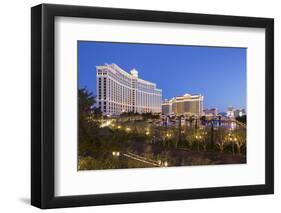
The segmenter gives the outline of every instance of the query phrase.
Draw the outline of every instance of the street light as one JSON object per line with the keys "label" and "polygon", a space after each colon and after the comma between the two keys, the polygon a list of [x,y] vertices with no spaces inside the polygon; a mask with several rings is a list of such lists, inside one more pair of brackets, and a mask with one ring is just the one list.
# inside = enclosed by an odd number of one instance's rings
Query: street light
{"label": "street light", "polygon": [[161,165],[162,164],[161,160],[158,160],[158,165]]}
{"label": "street light", "polygon": [[197,141],[197,149],[199,152],[199,143],[201,142],[202,136],[200,135],[196,135],[195,137]]}
{"label": "street light", "polygon": [[233,137],[230,135],[230,139],[229,139],[232,144],[232,152],[234,156],[234,143],[235,139],[237,140],[237,138],[231,138]]}
{"label": "street light", "polygon": [[117,158],[120,154],[121,153],[117,151],[113,151],[112,154],[113,156],[117,156]]}

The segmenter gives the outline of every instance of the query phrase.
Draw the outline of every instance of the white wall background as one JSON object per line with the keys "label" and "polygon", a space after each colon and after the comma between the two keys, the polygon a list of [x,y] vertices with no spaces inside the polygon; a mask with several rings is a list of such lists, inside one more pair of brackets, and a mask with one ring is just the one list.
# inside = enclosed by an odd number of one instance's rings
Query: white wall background
{"label": "white wall background", "polygon": [[[0,163],[1,167],[0,184],[0,212],[39,212],[40,210],[29,205],[30,189],[30,7],[43,2],[35,0],[23,1],[22,0],[1,1],[0,21],[1,25],[0,42],[0,92],[1,96],[0,113]],[[140,9],[160,10],[217,14],[250,16],[271,17],[275,18],[275,123],[275,191],[275,195],[255,196],[230,198],[208,199],[137,204],[118,205],[50,210],[54,212],[90,212],[94,211],[105,212],[169,212],[173,211],[182,212],[231,212],[276,212],[281,206],[280,202],[281,196],[281,146],[279,142],[281,138],[280,129],[280,114],[281,100],[280,91],[281,75],[278,71],[281,67],[279,59],[281,54],[280,40],[281,36],[281,21],[280,4],[278,0],[251,1],[239,0],[232,1],[218,0],[207,1],[199,0],[194,1],[182,0],[156,0],[152,1],[138,0],[133,1],[127,0],[119,1],[109,0],[105,1],[101,0],[60,0],[54,1],[45,0],[44,3],[75,4],[94,6],[117,7]]]}

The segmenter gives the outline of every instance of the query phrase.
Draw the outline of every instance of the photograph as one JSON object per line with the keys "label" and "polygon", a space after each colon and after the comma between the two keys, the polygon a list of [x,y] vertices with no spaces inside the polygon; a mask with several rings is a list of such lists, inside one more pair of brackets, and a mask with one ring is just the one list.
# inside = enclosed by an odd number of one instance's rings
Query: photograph
{"label": "photograph", "polygon": [[77,41],[77,55],[78,65],[77,69],[78,81],[78,143],[77,147],[78,159],[77,171],[92,170],[165,167],[237,164],[246,164],[247,130],[246,82],[247,68],[246,64],[247,48],[164,44],[130,43],[94,41],[83,41]]}
{"label": "photograph", "polygon": [[[31,61],[29,60],[31,75],[26,75],[30,83],[30,98],[31,114],[30,151],[31,157],[28,176],[31,180],[30,205],[45,209],[105,205],[126,204],[171,201],[202,199],[229,197],[251,196],[274,194],[274,116],[274,18],[262,17],[257,13],[240,14],[234,12],[209,11],[210,6],[205,6],[205,13],[188,8],[180,11],[171,7],[153,9],[151,5],[147,8],[83,5],[44,4],[31,7],[31,40]],[[251,209],[254,204],[243,198],[242,202]],[[224,205],[227,209],[231,204]]]}

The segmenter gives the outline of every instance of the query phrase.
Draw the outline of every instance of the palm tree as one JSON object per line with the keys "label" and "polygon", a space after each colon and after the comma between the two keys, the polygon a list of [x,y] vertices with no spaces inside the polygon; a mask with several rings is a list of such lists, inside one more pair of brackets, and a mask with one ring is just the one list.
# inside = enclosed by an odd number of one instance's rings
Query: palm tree
{"label": "palm tree", "polygon": [[218,147],[221,153],[222,151],[223,153],[226,143],[227,143],[226,132],[227,132],[225,128],[224,127],[220,127],[216,133],[216,144]]}
{"label": "palm tree", "polygon": [[219,122],[219,126],[221,126],[221,115],[218,115]]}
{"label": "palm tree", "polygon": [[211,136],[210,140],[211,138],[211,142],[210,145],[211,143],[211,148],[214,148],[214,125],[213,120],[208,121],[211,123]]}
{"label": "palm tree", "polygon": [[191,116],[189,119],[190,127],[191,129],[193,124],[194,118],[194,116]]}
{"label": "palm tree", "polygon": [[178,116],[179,125],[178,128],[178,141],[176,143],[176,147],[177,149],[177,145],[181,143],[181,138],[182,132],[181,134],[182,128],[181,129],[182,125],[181,124],[182,116],[181,114],[180,116]]}
{"label": "palm tree", "polygon": [[241,150],[242,146],[246,144],[246,130],[242,128],[240,128],[236,130],[235,135],[233,141],[234,139],[234,143],[237,149],[238,154],[241,154]]}

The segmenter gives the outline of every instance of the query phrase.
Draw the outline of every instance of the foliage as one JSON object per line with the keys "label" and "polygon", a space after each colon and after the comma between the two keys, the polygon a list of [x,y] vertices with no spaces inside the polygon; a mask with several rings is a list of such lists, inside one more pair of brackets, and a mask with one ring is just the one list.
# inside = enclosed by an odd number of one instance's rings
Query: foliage
{"label": "foliage", "polygon": [[[122,113],[120,117],[108,117],[102,116],[100,109],[95,107],[96,100],[92,93],[85,88],[78,90],[79,100],[79,139],[78,170],[103,169],[126,168],[134,168],[151,167],[141,162],[127,158],[126,155],[121,154],[117,157],[113,155],[113,152],[127,153],[136,151],[143,156],[149,159],[162,162],[167,161],[169,166],[176,165],[175,149],[182,149],[191,151],[197,157],[186,158],[182,161],[183,165],[202,165],[215,163],[216,159],[209,160],[208,154],[220,151],[219,155],[224,155],[230,152],[235,147],[238,153],[244,154],[246,149],[246,130],[243,124],[237,129],[231,131],[225,127],[221,125],[215,126],[212,121],[203,116],[199,118],[193,116],[185,117],[185,123],[176,123],[180,120],[176,117],[169,120],[172,125],[161,126],[161,120],[158,114],[147,113],[141,114],[132,112]],[[158,148],[156,153],[151,150],[152,146]],[[217,149],[210,144],[216,144]],[[202,151],[204,149],[204,153],[198,153]],[[231,141],[229,134],[231,132]]]}
{"label": "foliage", "polygon": [[146,113],[142,113],[143,120],[144,119],[159,119],[159,115],[161,114],[154,114],[150,112]]}
{"label": "foliage", "polygon": [[238,128],[235,132],[234,134],[236,138],[236,140],[234,142],[235,145],[237,150],[238,154],[241,154],[241,151],[242,147],[246,145],[246,130],[242,128]]}
{"label": "foliage", "polygon": [[120,114],[120,117],[126,117],[135,116],[140,115],[138,114],[140,113],[131,111],[129,112],[124,112]]}
{"label": "foliage", "polygon": [[194,146],[192,145],[197,142],[196,138],[197,134],[198,134],[196,129],[190,128],[189,128],[185,138],[186,138],[187,141],[190,147]]}
{"label": "foliage", "polygon": [[111,156],[107,155],[109,156],[104,156],[103,158],[99,158],[99,159],[88,156],[86,157],[80,157],[78,160],[78,170],[90,170],[109,169],[117,169],[126,168],[140,168],[149,167],[148,165],[141,162],[132,160],[124,157],[122,156],[117,157]]}
{"label": "foliage", "polygon": [[247,122],[247,116],[245,115],[241,116],[236,117],[236,120],[242,123],[246,124]]}
{"label": "foliage", "polygon": [[78,90],[78,101],[79,105],[78,108],[79,112],[78,117],[78,125],[79,125],[78,129],[79,133],[78,132],[79,142],[79,155],[86,155],[93,154],[93,150],[89,148],[93,146],[97,148],[100,144],[100,141],[98,135],[99,130],[99,126],[100,124],[98,120],[101,116],[100,110],[94,107],[95,102],[96,104],[95,97],[85,88]]}
{"label": "foliage", "polygon": [[228,132],[226,128],[222,127],[220,127],[216,132],[216,143],[215,143],[218,148],[219,148],[220,152],[223,152],[225,147],[227,143],[228,142],[226,138],[227,132]]}

